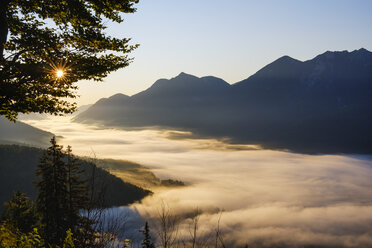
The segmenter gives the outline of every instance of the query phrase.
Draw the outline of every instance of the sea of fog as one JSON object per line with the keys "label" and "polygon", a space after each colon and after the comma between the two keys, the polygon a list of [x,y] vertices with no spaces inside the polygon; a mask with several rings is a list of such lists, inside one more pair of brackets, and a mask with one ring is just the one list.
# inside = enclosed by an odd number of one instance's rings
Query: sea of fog
{"label": "sea of fog", "polygon": [[[296,154],[283,151],[261,150],[255,146],[231,145],[212,139],[176,139],[178,132],[161,130],[142,130],[130,131],[100,128],[71,122],[69,118],[55,118],[44,120],[28,120],[27,123],[60,136],[59,140],[62,145],[71,145],[74,153],[83,156],[119,159],[134,161],[152,169],[159,178],[170,178],[185,181],[189,186],[156,191],[154,195],[147,198],[142,202],[123,209],[123,211],[130,211],[145,218],[149,218],[158,214],[160,206],[164,204],[175,213],[187,213],[198,207],[203,213],[199,221],[201,233],[206,233],[214,230],[220,217],[220,226],[226,240],[246,244],[286,244],[296,247],[308,244],[330,245],[350,247],[372,247],[372,159],[366,156],[348,155],[312,155]],[[188,235],[181,229],[187,230],[187,226],[181,226],[180,235]]]}

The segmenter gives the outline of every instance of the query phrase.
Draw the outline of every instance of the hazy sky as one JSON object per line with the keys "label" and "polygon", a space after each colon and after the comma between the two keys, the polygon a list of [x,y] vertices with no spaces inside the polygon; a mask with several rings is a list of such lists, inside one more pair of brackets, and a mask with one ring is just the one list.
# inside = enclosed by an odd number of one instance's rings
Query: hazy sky
{"label": "hazy sky", "polygon": [[198,76],[214,75],[232,83],[245,79],[267,64],[281,56],[286,55],[302,60],[308,60],[328,50],[354,50],[363,47],[372,51],[372,33],[370,25],[372,21],[372,1],[364,0],[264,0],[234,0],[230,1],[214,0],[140,0],[135,14],[125,15],[125,22],[120,24],[109,24],[108,32],[118,37],[133,37],[133,42],[142,45],[131,55],[136,59],[130,66],[111,74],[103,83],[94,83],[81,82],[78,101],[80,105],[94,102],[102,97],[107,97],[118,92],[131,95],[144,90],[160,78],[170,78],[184,72]]}

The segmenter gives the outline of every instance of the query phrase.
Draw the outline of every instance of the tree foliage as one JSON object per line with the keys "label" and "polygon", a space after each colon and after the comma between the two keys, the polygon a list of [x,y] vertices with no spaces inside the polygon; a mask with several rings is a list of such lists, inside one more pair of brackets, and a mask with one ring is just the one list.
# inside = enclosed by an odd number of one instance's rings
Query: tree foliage
{"label": "tree foliage", "polygon": [[88,189],[85,182],[82,178],[83,171],[80,164],[78,159],[72,154],[72,150],[70,146],[68,146],[66,152],[67,160],[65,165],[67,170],[66,185],[67,208],[68,212],[67,218],[68,226],[71,228],[75,227],[79,228],[79,224],[82,218],[79,212],[79,210],[83,209],[87,207],[88,199]]}
{"label": "tree foliage", "polygon": [[150,233],[148,222],[146,221],[145,225],[143,230],[140,230],[140,232],[142,232],[144,236],[144,238],[142,242],[142,248],[155,248],[155,246],[153,242],[152,243],[152,239]]}
{"label": "tree foliage", "polygon": [[19,232],[26,233],[32,232],[36,226],[38,221],[38,217],[36,214],[34,203],[27,197],[25,193],[15,192],[11,200],[5,203],[6,210],[3,214],[2,218],[6,223],[12,227],[15,232]]}
{"label": "tree foliage", "polygon": [[135,12],[134,4],[139,0],[102,0],[2,0],[0,6],[0,114],[11,120],[16,120],[18,113],[26,113],[33,112],[59,114],[74,112],[76,105],[63,99],[76,97],[76,82],[83,79],[100,81],[111,72],[127,66],[132,60],[127,56],[138,45],[129,45],[130,39],[111,37],[104,32],[107,22],[123,22],[122,13],[131,13]]}
{"label": "tree foliage", "polygon": [[[7,224],[0,224],[0,247],[3,248],[52,248],[48,243],[47,245],[40,235],[37,228],[35,228],[31,231],[27,233],[21,233],[23,232],[15,233]],[[66,236],[61,246],[53,246],[53,248],[75,248],[75,244],[72,231],[67,229],[65,237]]]}
{"label": "tree foliage", "polygon": [[37,184],[38,191],[37,204],[37,209],[41,216],[41,223],[43,223],[46,240],[49,244],[57,245],[61,244],[65,237],[65,233],[68,228],[68,220],[67,216],[69,216],[68,204],[67,181],[67,171],[66,166],[63,160],[64,158],[64,153],[61,146],[57,144],[54,137],[51,141],[51,145],[41,159],[36,173],[40,180]]}
{"label": "tree foliage", "polygon": [[39,234],[37,229],[35,227],[31,232],[27,233],[21,233],[23,232],[15,233],[9,226],[5,224],[0,224],[0,247],[5,248],[16,248],[14,247],[21,248],[46,248],[45,244],[43,240]]}
{"label": "tree foliage", "polygon": [[[19,191],[24,192],[32,199],[36,199],[37,195],[37,190],[36,185],[32,183],[38,180],[35,174],[36,169],[45,150],[31,147],[12,145],[0,145],[0,161],[1,166],[0,181],[0,202],[5,202],[10,200],[14,192]],[[85,159],[74,157],[81,166],[80,168],[83,172],[80,179],[85,182],[84,187],[90,187],[92,179],[93,171],[95,171],[94,186],[97,190],[95,191],[101,191],[101,185],[106,185],[105,190],[104,207],[109,207],[127,205],[140,200],[152,193],[151,192],[124,181],[100,167],[103,165],[111,166],[115,161],[109,163],[103,164],[104,160],[88,161]],[[139,169],[132,169],[132,167],[124,167],[128,166],[127,162],[122,162],[118,161],[117,166],[121,165],[127,171],[135,171],[132,175],[140,177],[142,172],[142,167],[135,167]],[[0,203],[0,211],[5,210],[4,206]],[[93,199],[95,203],[99,199]],[[100,163],[100,166],[95,165]]]}

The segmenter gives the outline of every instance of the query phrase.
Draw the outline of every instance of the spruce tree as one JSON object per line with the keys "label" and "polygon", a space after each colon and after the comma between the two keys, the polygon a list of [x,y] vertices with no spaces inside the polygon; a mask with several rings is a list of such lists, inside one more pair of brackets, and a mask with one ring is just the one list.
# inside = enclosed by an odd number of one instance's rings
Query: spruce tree
{"label": "spruce tree", "polygon": [[46,150],[41,159],[37,169],[36,174],[40,179],[36,184],[38,190],[37,203],[37,209],[41,216],[41,222],[44,228],[44,239],[51,245],[61,245],[64,239],[66,232],[68,229],[68,221],[66,210],[68,210],[67,193],[67,174],[66,165],[63,160],[65,155],[62,149],[63,147],[57,144],[54,136],[51,140],[51,146]]}
{"label": "spruce tree", "polygon": [[155,248],[155,246],[151,239],[151,235],[150,234],[148,222],[146,220],[145,226],[143,230],[140,230],[140,232],[142,232],[144,236],[144,238],[142,242],[142,248]]}
{"label": "spruce tree", "polygon": [[79,211],[87,207],[88,201],[88,190],[86,185],[86,181],[82,179],[83,170],[81,168],[81,164],[78,160],[72,153],[71,146],[68,146],[66,151],[67,161],[66,159],[67,181],[67,188],[68,214],[68,224],[70,229],[72,230],[79,225],[79,222],[81,218]]}
{"label": "spruce tree", "polygon": [[28,233],[32,231],[34,227],[36,227],[38,220],[38,216],[36,215],[34,203],[27,197],[25,193],[15,192],[13,195],[12,199],[4,204],[6,209],[2,217],[2,221],[3,221],[12,228],[14,228],[14,232]]}
{"label": "spruce tree", "polygon": [[94,229],[92,226],[95,222],[91,220],[86,217],[80,215],[80,211],[89,207],[88,191],[89,191],[85,180],[83,180],[83,169],[81,168],[81,164],[77,158],[72,154],[72,150],[70,146],[68,146],[66,152],[67,160],[66,158],[67,180],[67,201],[68,205],[67,214],[67,224],[69,229],[73,232],[76,245],[79,247],[94,247],[94,242],[96,238]]}

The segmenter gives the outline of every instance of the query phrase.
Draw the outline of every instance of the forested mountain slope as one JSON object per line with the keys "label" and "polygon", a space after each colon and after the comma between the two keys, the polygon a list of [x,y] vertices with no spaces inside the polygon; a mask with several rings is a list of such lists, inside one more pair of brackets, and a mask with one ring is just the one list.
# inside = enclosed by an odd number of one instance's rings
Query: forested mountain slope
{"label": "forested mountain slope", "polygon": [[[18,191],[24,192],[29,196],[35,200],[37,192],[33,183],[38,180],[35,175],[36,168],[43,153],[42,149],[12,145],[0,145],[0,203],[7,201],[11,198],[13,192]],[[80,164],[84,170],[83,178],[87,180],[87,184],[91,182],[90,178],[94,172],[94,187],[96,190],[96,195],[104,195],[104,207],[126,205],[140,200],[151,193],[150,191],[144,189],[129,183],[125,182],[121,179],[111,174],[107,171],[98,167],[94,164],[85,160],[79,159]]]}

